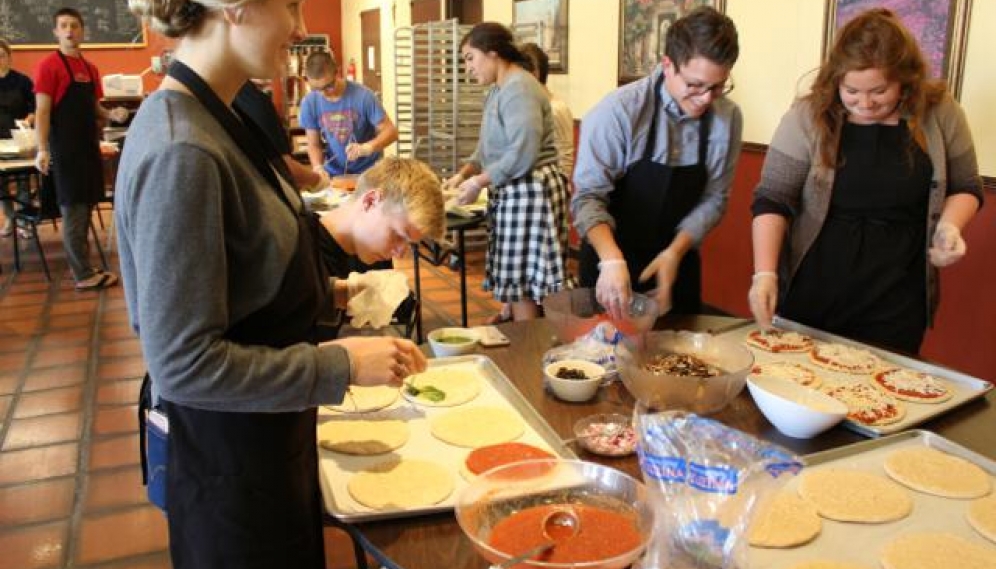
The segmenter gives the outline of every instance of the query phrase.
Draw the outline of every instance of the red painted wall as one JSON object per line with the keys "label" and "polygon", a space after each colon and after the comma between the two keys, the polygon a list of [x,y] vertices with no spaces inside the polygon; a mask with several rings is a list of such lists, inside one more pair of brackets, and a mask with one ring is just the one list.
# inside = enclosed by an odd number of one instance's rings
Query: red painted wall
{"label": "red painted wall", "polygon": [[[925,358],[990,381],[996,381],[996,295],[989,289],[996,280],[996,263],[991,262],[991,254],[996,248],[996,192],[986,191],[988,205],[978,213],[964,234],[969,254],[960,262],[942,271],[941,303],[934,328],[928,332],[922,351]],[[749,209],[752,191],[759,180],[764,154],[755,150],[745,150],[740,159],[727,213],[720,224],[707,238],[703,246],[704,270],[703,298],[707,303],[737,315],[750,317],[747,298],[753,266],[751,244],[751,215]]]}
{"label": "red painted wall", "polygon": [[[152,57],[173,46],[173,41],[152,32],[147,32],[147,46],[138,48],[90,49],[84,47],[84,56],[96,64],[102,75],[118,73],[127,74],[138,74],[150,67]],[[328,34],[335,53],[341,53],[341,0],[314,0],[304,3],[304,14],[308,33],[317,34]],[[15,50],[11,67],[33,77],[36,64],[55,48],[36,50]],[[145,91],[149,92],[158,87],[162,78],[150,72],[144,78]]]}

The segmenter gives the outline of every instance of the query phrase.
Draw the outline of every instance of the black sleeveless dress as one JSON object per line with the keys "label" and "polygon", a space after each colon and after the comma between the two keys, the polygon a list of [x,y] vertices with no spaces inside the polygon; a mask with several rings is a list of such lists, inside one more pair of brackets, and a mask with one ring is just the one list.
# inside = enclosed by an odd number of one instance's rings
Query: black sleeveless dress
{"label": "black sleeveless dress", "polygon": [[926,153],[912,142],[908,126],[902,120],[897,126],[846,124],[843,129],[840,152],[844,162],[836,172],[828,216],[814,244],[808,252],[786,290],[779,312],[784,317],[853,339],[910,353],[918,352],[926,327],[926,221],[933,168]]}

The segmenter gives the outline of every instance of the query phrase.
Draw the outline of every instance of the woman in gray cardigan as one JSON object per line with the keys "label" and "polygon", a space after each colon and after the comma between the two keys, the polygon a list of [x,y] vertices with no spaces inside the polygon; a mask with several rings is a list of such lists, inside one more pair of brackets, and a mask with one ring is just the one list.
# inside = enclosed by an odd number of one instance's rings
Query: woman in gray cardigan
{"label": "woman in gray cardigan", "polygon": [[749,297],[751,309],[760,326],[769,327],[774,312],[792,320],[855,339],[916,354],[937,306],[937,268],[953,264],[967,252],[960,232],[982,204],[982,188],[972,138],[963,112],[942,83],[929,79],[924,57],[912,36],[891,11],[874,8],[855,17],[840,32],[810,91],[785,114],[772,140],[753,201],[753,246],[755,271]]}

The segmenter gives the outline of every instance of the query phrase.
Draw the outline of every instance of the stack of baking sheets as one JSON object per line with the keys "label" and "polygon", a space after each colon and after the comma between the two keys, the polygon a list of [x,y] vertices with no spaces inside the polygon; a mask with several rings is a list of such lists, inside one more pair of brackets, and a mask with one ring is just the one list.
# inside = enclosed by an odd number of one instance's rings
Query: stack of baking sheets
{"label": "stack of baking sheets", "polygon": [[[362,521],[418,515],[453,510],[457,494],[469,483],[460,471],[465,458],[472,449],[453,445],[442,441],[432,434],[430,423],[432,419],[454,411],[476,407],[500,408],[508,410],[521,418],[524,424],[523,434],[515,440],[546,450],[560,458],[578,458],[527,401],[490,358],[481,354],[429,360],[429,371],[443,371],[470,372],[480,380],[481,390],[473,399],[455,406],[425,406],[402,395],[387,408],[366,413],[337,413],[323,407],[319,415],[319,425],[329,421],[352,421],[376,419],[397,419],[405,421],[409,428],[410,436],[404,445],[390,453],[362,456],[334,452],[319,448],[320,476],[325,505],[328,512],[346,521]],[[452,475],[455,489],[447,498],[433,505],[407,508],[392,507],[376,510],[358,502],[350,493],[348,486],[351,477],[377,464],[393,458],[426,460],[443,466]]]}
{"label": "stack of baking sheets", "polygon": [[[904,368],[929,374],[941,380],[951,393],[951,397],[943,401],[930,403],[922,403],[905,400],[897,402],[904,412],[902,418],[889,424],[873,425],[862,423],[849,418],[844,421],[844,426],[865,436],[875,437],[910,429],[954,408],[965,404],[986,394],[993,386],[990,382],[962,373],[910,357],[879,349],[784,319],[776,317],[774,324],[777,329],[802,333],[809,336],[818,343],[835,343],[855,347],[873,353],[880,361],[876,372],[889,368]],[[864,383],[873,387],[872,374],[856,374],[837,372],[814,364],[807,353],[773,353],[748,345],[754,354],[755,364],[774,362],[792,362],[800,364],[815,371],[821,380],[821,389],[844,384]],[[752,324],[721,334],[722,337],[745,342],[748,334],[759,329]]]}
{"label": "stack of baking sheets", "polygon": [[[993,567],[996,562],[996,544],[975,530],[967,518],[968,511],[977,498],[963,499],[944,497],[900,485],[901,489],[912,499],[912,509],[908,515],[897,520],[883,523],[864,523],[844,522],[822,519],[822,526],[817,536],[809,542],[793,547],[775,549],[771,548],[749,547],[749,569],[787,569],[818,560],[826,562],[848,563],[847,567],[864,567],[871,569],[887,566],[882,561],[882,556],[897,539],[934,534],[944,534],[965,540],[989,555],[991,564],[979,566]],[[891,480],[884,466],[885,461],[893,453],[902,449],[929,447],[966,460],[982,469],[992,484],[996,469],[996,462],[930,432],[914,430],[806,456],[807,465],[799,476],[787,483],[782,492],[797,492],[803,475],[832,469],[863,472]],[[932,565],[936,569],[961,567],[948,556],[948,562]],[[991,495],[982,500],[993,499]]]}

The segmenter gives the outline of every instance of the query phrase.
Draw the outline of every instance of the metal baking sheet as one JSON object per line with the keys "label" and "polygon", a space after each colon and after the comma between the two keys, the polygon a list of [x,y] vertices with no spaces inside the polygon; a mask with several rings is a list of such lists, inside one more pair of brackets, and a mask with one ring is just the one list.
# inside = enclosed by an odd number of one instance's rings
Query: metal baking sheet
{"label": "metal baking sheet", "polygon": [[[950,410],[983,396],[994,387],[990,382],[941,366],[871,346],[810,327],[776,316],[773,323],[776,328],[803,333],[812,337],[815,341],[840,343],[870,351],[884,361],[899,366],[930,374],[947,381],[952,391],[952,397],[946,401],[938,403],[919,403],[908,401],[901,401],[907,412],[902,420],[888,425],[870,426],[847,419],[842,423],[848,429],[870,437],[877,437],[910,429]],[[790,361],[805,364],[814,369],[828,383],[870,382],[870,376],[836,372],[813,364],[806,353],[773,353],[747,346],[752,350],[757,362]],[[758,329],[756,324],[722,334],[723,337],[744,341],[749,333]]]}
{"label": "metal baking sheet", "polygon": [[[965,519],[967,508],[972,501],[940,497],[908,489],[914,503],[912,514],[901,520],[880,524],[845,523],[824,519],[821,533],[812,541],[804,545],[788,549],[749,548],[749,569],[786,569],[804,561],[823,560],[854,563],[871,568],[880,567],[879,552],[890,541],[908,533],[937,531],[956,535],[983,546],[992,548],[993,544],[974,530]],[[870,441],[866,441],[806,456],[807,465],[802,472],[830,466],[871,472],[887,477],[883,465],[886,456],[897,449],[920,446],[927,446],[968,460],[984,469],[992,476],[996,476],[996,461],[981,455],[931,432],[923,430],[913,430]],[[786,484],[786,490],[794,491],[799,481],[797,477]]]}
{"label": "metal baking sheet", "polygon": [[[483,354],[429,359],[429,369],[450,368],[471,370],[484,380],[481,393],[470,402],[454,407],[429,407],[413,404],[402,396],[388,408],[368,413],[346,415],[322,408],[319,413],[319,423],[329,420],[384,418],[406,419],[412,434],[406,445],[392,453],[370,456],[355,456],[319,449],[320,478],[326,511],[345,521],[356,522],[405,517],[453,510],[456,497],[468,483],[459,472],[459,467],[471,449],[454,446],[438,440],[431,434],[429,421],[434,417],[452,410],[473,406],[495,406],[508,408],[519,414],[526,424],[525,431],[518,441],[546,449],[561,458],[576,459],[576,455],[531,405],[491,359]],[[445,500],[435,505],[408,509],[374,510],[355,501],[348,492],[347,483],[353,474],[392,457],[427,459],[450,467],[455,483],[454,492]]]}

